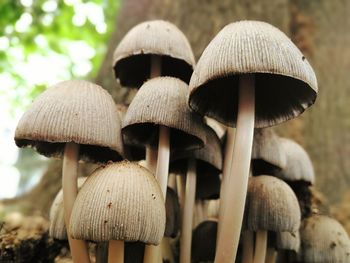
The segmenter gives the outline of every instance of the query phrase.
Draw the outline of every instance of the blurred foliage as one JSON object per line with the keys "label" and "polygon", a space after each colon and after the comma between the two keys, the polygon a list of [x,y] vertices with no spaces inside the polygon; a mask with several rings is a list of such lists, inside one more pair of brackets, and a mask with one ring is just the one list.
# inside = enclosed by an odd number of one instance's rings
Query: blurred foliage
{"label": "blurred foliage", "polygon": [[[50,61],[50,56],[57,55],[61,56],[67,60],[67,72],[66,76],[70,78],[91,78],[96,74],[104,54],[107,47],[107,42],[114,25],[115,17],[117,10],[119,6],[120,0],[95,0],[89,1],[71,0],[0,0],[0,46],[2,45],[2,49],[0,48],[0,74],[6,74],[6,78],[10,79],[11,87],[4,87],[4,82],[0,86],[0,95],[5,97],[11,102],[11,109],[19,109],[22,111],[39,93],[43,91],[48,83],[35,83],[32,85],[21,73],[19,69],[18,63],[28,63],[30,56],[35,55],[48,58],[48,63],[56,63],[53,57]],[[89,57],[92,66],[87,76],[78,76],[74,71],[74,62],[71,58],[69,49],[72,43],[80,43],[83,41],[95,51],[93,56]],[[101,15],[101,9],[104,21],[99,21],[100,25],[96,21]],[[90,13],[84,17],[84,10]],[[23,30],[23,24],[27,26]],[[22,29],[20,24],[22,21]]]}

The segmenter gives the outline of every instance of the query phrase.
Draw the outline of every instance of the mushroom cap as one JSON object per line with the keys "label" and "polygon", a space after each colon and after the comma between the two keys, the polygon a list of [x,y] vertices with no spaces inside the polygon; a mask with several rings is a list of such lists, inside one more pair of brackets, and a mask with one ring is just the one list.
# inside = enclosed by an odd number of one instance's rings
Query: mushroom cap
{"label": "mushroom cap", "polygon": [[205,134],[203,130],[204,124],[198,114],[191,112],[187,104],[188,86],[184,82],[178,79],[170,77],[157,77],[145,82],[140,89],[129,106],[128,110],[123,121],[122,133],[129,137],[132,143],[142,145],[150,145],[154,147],[158,144],[159,128],[159,124],[171,128],[170,143],[172,150],[181,149],[193,149],[203,147],[205,140]]}
{"label": "mushroom cap", "polygon": [[23,147],[30,146],[35,148],[39,153],[48,157],[62,157],[64,148],[66,142],[74,142],[80,145],[80,159],[87,160],[94,162],[106,162],[110,160],[122,160],[123,148],[121,133],[121,122],[116,110],[116,106],[110,94],[100,86],[83,80],[70,80],[61,82],[49,88],[37,97],[29,109],[24,113],[17,126],[15,134],[15,142],[18,147]]}
{"label": "mushroom cap", "polygon": [[155,178],[148,170],[137,164],[124,161],[119,163],[113,163],[96,170],[87,180],[79,192],[73,207],[70,223],[70,232],[73,238],[101,242],[110,240],[139,241],[149,244],[155,245],[159,244],[163,236],[165,228],[165,210],[164,201],[161,190]]}
{"label": "mushroom cap", "polygon": [[312,185],[313,185],[315,181],[315,177],[314,170],[312,163],[308,154],[299,144],[294,141],[290,139],[284,138],[279,138],[282,148],[283,146],[286,157],[286,164],[285,168],[279,171],[280,172],[275,175],[286,181],[303,181]]}
{"label": "mushroom cap", "polygon": [[166,201],[165,205],[166,209],[166,223],[164,236],[174,238],[176,237],[179,231],[180,225],[180,207],[177,194],[176,193],[172,188],[168,187],[167,188]]}
{"label": "mushroom cap", "polygon": [[162,70],[161,74],[164,76],[172,76],[181,79],[187,83],[189,82],[195,63],[195,59],[189,42],[186,37],[176,26],[169,22],[160,20],[148,21],[137,25],[130,30],[121,41],[114,52],[113,59],[113,66],[116,78],[119,79],[122,86],[139,87],[149,78],[150,74],[151,55],[159,55],[162,59]]}
{"label": "mushroom cap", "polygon": [[217,221],[208,220],[201,223],[194,229],[192,239],[192,248],[191,250],[192,258],[191,262],[198,263],[196,262],[201,262],[214,261],[216,246],[217,227],[218,225]]}
{"label": "mushroom cap", "polygon": [[247,229],[252,231],[263,230],[278,232],[282,232],[286,231],[290,232],[294,232],[298,230],[300,225],[301,214],[298,201],[292,189],[283,181],[273,176],[261,175],[263,176],[251,177],[249,179],[246,203],[245,220],[245,225]]}
{"label": "mushroom cap", "polygon": [[299,115],[307,108],[313,104],[316,99],[318,89],[316,77],[312,68],[300,51],[285,34],[273,26],[264,22],[254,21],[240,21],[228,25],[221,30],[205,49],[197,64],[190,81],[190,92],[189,103],[191,108],[200,114],[209,116],[229,126],[235,126],[237,118],[239,75],[244,74],[255,74],[255,127],[260,128],[275,125],[293,118]]}
{"label": "mushroom cap", "polygon": [[276,235],[276,248],[279,250],[290,250],[296,252],[298,252],[300,247],[300,236],[299,231],[294,231],[296,232],[277,232]]}
{"label": "mushroom cap", "polygon": [[[56,239],[62,240],[66,240],[68,239],[66,229],[64,217],[63,193],[63,192],[62,188],[57,194],[51,206],[49,215],[50,221],[49,236]],[[82,177],[78,178],[78,186],[79,190],[87,178],[85,177]]]}
{"label": "mushroom cap", "polygon": [[312,215],[312,216],[304,219],[301,225],[300,233],[301,243],[301,247],[298,256],[302,262],[309,263],[323,262],[331,263],[350,262],[350,240],[345,230],[339,222],[329,217],[321,215]]}
{"label": "mushroom cap", "polygon": [[[142,145],[138,145],[132,144],[130,139],[124,134],[122,132],[122,137],[124,145],[124,153],[127,159],[131,161],[137,161],[144,160],[146,155],[146,150],[144,146]],[[123,121],[124,118],[128,108],[129,107],[125,104],[117,104],[117,109],[120,119]]]}
{"label": "mushroom cap", "polygon": [[252,158],[252,169],[254,175],[259,174],[268,174],[273,175],[279,170],[286,166],[286,156],[279,140],[279,138],[272,129],[268,129],[254,129],[254,136],[251,160]]}
{"label": "mushroom cap", "polygon": [[216,175],[220,173],[222,169],[222,165],[223,161],[221,145],[220,141],[217,135],[214,130],[207,125],[203,125],[203,130],[205,134],[205,143],[204,147],[200,148],[200,149],[188,150],[179,149],[178,151],[173,151],[171,157],[172,164],[175,170],[177,170],[176,167],[186,167],[188,159],[193,158],[197,161],[197,166],[202,165],[209,166],[208,169],[211,169]]}

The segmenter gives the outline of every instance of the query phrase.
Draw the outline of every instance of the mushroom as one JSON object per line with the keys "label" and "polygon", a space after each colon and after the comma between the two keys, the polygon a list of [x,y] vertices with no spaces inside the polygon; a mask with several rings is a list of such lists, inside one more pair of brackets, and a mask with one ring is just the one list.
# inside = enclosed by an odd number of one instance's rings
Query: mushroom
{"label": "mushroom", "polygon": [[304,219],[303,219],[300,230],[301,246],[298,255],[298,260],[305,263],[332,262],[350,262],[350,241],[347,233],[341,224],[334,219],[327,216],[314,214],[309,217]]}
{"label": "mushroom", "polygon": [[163,237],[165,226],[165,208],[162,193],[158,184],[153,175],[146,169],[134,163],[124,161],[119,163],[112,163],[98,169],[91,175],[88,178],[81,189],[74,204],[74,208],[71,217],[70,228],[70,232],[73,238],[88,240],[92,240],[96,242],[105,242],[109,241],[109,249],[108,262],[124,262],[124,241],[134,242],[139,241],[149,244],[158,245]]}
{"label": "mushroom", "polygon": [[[48,157],[63,157],[62,181],[65,216],[65,224],[69,225],[70,214],[77,194],[77,171],[79,159],[88,160],[94,162],[106,162],[110,160],[116,161],[122,159],[123,148],[120,130],[120,121],[113,99],[108,92],[101,87],[90,82],[79,80],[72,80],[59,83],[49,88],[36,98],[31,106],[19,121],[15,134],[15,141],[18,147],[32,146],[40,153]],[[89,262],[89,256],[85,242],[73,239],[68,235],[72,256],[74,262]]]}
{"label": "mushroom", "polygon": [[[218,247],[215,262],[220,263],[233,262],[238,246],[246,196],[254,127],[261,128],[279,124],[297,116],[314,103],[317,93],[317,84],[315,75],[308,62],[299,50],[286,35],[276,28],[264,22],[252,21],[242,21],[226,25],[206,48],[199,60],[190,81],[190,88],[189,105],[195,111],[213,118],[229,126],[236,126],[237,129],[233,154],[226,154],[224,163],[232,163],[226,179],[224,173],[221,208],[223,212],[219,222],[225,226],[225,231],[219,227]],[[232,200],[236,200],[232,208]]]}
{"label": "mushroom", "polygon": [[278,258],[281,260],[285,260],[286,262],[290,262],[292,258],[296,258],[297,253],[299,252],[300,246],[300,236],[299,231],[295,231],[297,232],[277,232],[276,235],[275,246],[278,251]]}
{"label": "mushroom", "polygon": [[281,145],[283,148],[286,155],[286,167],[278,172],[276,175],[277,176],[288,183],[295,193],[298,199],[299,203],[302,213],[302,218],[308,217],[312,212],[312,193],[310,188],[315,182],[315,175],[313,166],[309,156],[305,150],[299,144],[292,140],[287,138],[280,138],[279,140]]}
{"label": "mushroom", "polygon": [[279,138],[272,129],[267,128],[263,129],[254,129],[254,135],[251,161],[252,171],[252,175],[258,175],[265,174],[274,175],[286,166],[286,155],[284,149],[281,144]]}
{"label": "mushroom", "polygon": [[300,221],[300,210],[296,196],[288,184],[277,178],[272,176],[263,175],[256,177],[251,177],[249,181],[246,206],[245,222],[245,226],[247,230],[256,232],[254,259],[253,263],[264,263],[267,246],[267,235],[268,231],[279,232],[287,231],[294,232],[299,229]]}
{"label": "mushroom", "polygon": [[205,140],[206,144],[203,148],[195,150],[173,150],[172,157],[173,161],[172,166],[185,167],[187,168],[184,206],[183,210],[180,243],[180,262],[185,263],[191,262],[191,250],[192,228],[195,200],[195,196],[197,192],[196,185],[198,180],[203,176],[205,179],[209,177],[215,177],[217,178],[221,171],[222,165],[222,158],[220,141],[214,130],[209,127],[210,126],[203,125],[203,130],[206,136]]}
{"label": "mushroom", "polygon": [[[188,83],[194,67],[195,61],[191,47],[185,35],[174,25],[168,22],[160,20],[154,20],[141,23],[132,28],[125,36],[119,44],[114,52],[113,61],[113,66],[116,78],[120,81],[121,85],[126,86],[139,88],[147,79],[162,76],[171,76],[179,78]],[[157,158],[157,150],[148,145],[146,147],[146,160],[148,169],[155,173]],[[159,134],[167,133],[164,128],[160,129],[165,130]]]}

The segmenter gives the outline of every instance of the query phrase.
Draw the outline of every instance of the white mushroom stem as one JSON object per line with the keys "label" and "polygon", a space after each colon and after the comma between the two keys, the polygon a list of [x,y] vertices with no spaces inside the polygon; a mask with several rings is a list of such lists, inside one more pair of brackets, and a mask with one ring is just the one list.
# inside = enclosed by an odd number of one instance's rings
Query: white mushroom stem
{"label": "white mushroom stem", "polygon": [[[235,133],[233,128],[229,127],[227,127],[226,140],[223,169],[222,180],[220,191],[220,197],[223,197],[227,191],[230,191],[230,188],[226,181],[227,181],[228,175],[230,172],[231,168],[231,164],[233,152],[234,144]],[[218,243],[219,237],[221,232],[222,224],[221,222],[223,217],[224,209],[223,205],[220,204],[219,209],[218,233],[217,236],[217,245]]]}
{"label": "white mushroom stem", "polygon": [[163,194],[164,200],[165,202],[166,198],[166,194],[168,175],[169,169],[170,147],[170,130],[167,126],[160,125],[159,128],[159,133],[158,154],[156,172],[156,178],[161,188]]}
{"label": "white mushroom stem", "polygon": [[70,218],[73,207],[78,191],[77,178],[78,180],[78,165],[79,149],[79,145],[73,142],[68,142],[65,146],[64,152],[62,172],[63,203],[64,206],[65,224],[67,227],[67,234],[71,253],[72,257],[74,263],[89,263],[90,261],[88,249],[86,241],[71,238],[69,231],[69,226]]}
{"label": "white mushroom stem", "polygon": [[267,246],[267,231],[265,230],[258,230],[256,233],[255,249],[254,254],[254,263],[265,263],[266,252]]}
{"label": "white mushroom stem", "polygon": [[196,182],[196,161],[191,158],[188,162],[186,181],[185,199],[184,203],[183,216],[181,232],[180,241],[180,263],[191,263],[191,253],[192,231],[192,227],[194,207],[195,202]]}
{"label": "white mushroom stem", "polygon": [[148,169],[154,174],[156,170],[157,158],[157,149],[155,149],[150,146],[146,146],[146,163],[147,169]]}
{"label": "white mushroom stem", "polygon": [[183,210],[185,195],[186,181],[186,177],[182,175],[177,175],[176,178],[177,190],[180,207],[181,218],[182,218]]}
{"label": "white mushroom stem", "polygon": [[252,231],[247,230],[243,232],[243,244],[242,261],[240,262],[245,263],[251,263],[253,262],[254,250],[254,235]]}
{"label": "white mushroom stem", "polygon": [[266,256],[265,263],[276,263],[277,255],[277,251],[274,249],[276,248],[268,247],[266,252]]}
{"label": "white mushroom stem", "polygon": [[108,254],[108,263],[124,263],[124,241],[122,240],[111,240],[109,241]]}
{"label": "white mushroom stem", "polygon": [[231,263],[235,261],[241,229],[247,191],[252,147],[253,139],[255,111],[255,99],[254,76],[247,74],[240,77],[238,94],[239,92],[239,96],[236,132],[233,152],[230,171],[224,178],[225,187],[221,202],[221,209],[223,209],[222,218],[219,219],[222,226],[220,230],[215,258],[215,263]]}
{"label": "white mushroom stem", "polygon": [[156,263],[160,261],[160,257],[161,249],[160,251],[159,246],[147,245],[146,244],[144,254],[144,258],[143,262],[146,263]]}
{"label": "white mushroom stem", "polygon": [[164,237],[161,242],[161,249],[162,253],[161,253],[163,257],[164,261],[166,261],[170,263],[175,263],[175,261],[171,246],[170,241],[171,239],[168,237]]}

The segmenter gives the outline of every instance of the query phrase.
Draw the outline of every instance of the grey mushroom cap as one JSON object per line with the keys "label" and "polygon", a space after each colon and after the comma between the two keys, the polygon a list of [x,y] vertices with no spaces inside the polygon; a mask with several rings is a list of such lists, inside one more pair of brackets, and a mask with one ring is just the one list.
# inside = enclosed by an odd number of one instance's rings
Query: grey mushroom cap
{"label": "grey mushroom cap", "polygon": [[154,20],[141,23],[132,28],[121,41],[114,52],[113,59],[113,66],[116,78],[119,80],[122,86],[135,87],[139,88],[143,83],[149,79],[151,64],[151,55],[161,56],[161,76],[172,76],[181,79],[188,84],[195,64],[195,59],[189,42],[186,37],[176,26],[169,22],[161,20]]}
{"label": "grey mushroom cap", "polygon": [[301,215],[300,209],[297,198],[291,188],[283,181],[275,177],[266,175],[254,177],[249,178],[245,215],[245,228],[252,231],[263,230],[278,232],[288,231],[289,232],[294,232],[298,230],[300,225]]}
{"label": "grey mushroom cap", "polygon": [[183,149],[189,150],[203,147],[205,142],[204,124],[199,115],[189,109],[187,102],[188,91],[188,87],[186,83],[178,79],[171,77],[158,77],[149,80],[143,84],[129,106],[128,110],[123,121],[122,133],[129,138],[132,143],[140,145],[150,145],[154,147],[158,144],[159,126],[162,125],[171,129],[170,136],[170,145],[172,150]]}
{"label": "grey mushroom cap", "polygon": [[114,101],[110,94],[103,88],[93,83],[81,80],[71,80],[61,82],[47,89],[36,98],[30,107],[21,118],[17,126],[15,134],[15,142],[18,147],[34,147],[39,153],[48,157],[63,157],[64,146],[68,142],[74,142],[80,145],[80,159],[95,162],[106,162],[110,160],[115,161],[121,160],[123,156],[123,146],[121,134],[121,122],[116,110]]}
{"label": "grey mushroom cap", "polygon": [[253,21],[239,21],[228,25],[221,30],[205,49],[198,62],[191,78],[189,104],[191,108],[202,115],[207,115],[229,126],[235,126],[237,118],[238,94],[239,76],[243,74],[255,74],[255,128],[273,126],[298,116],[315,102],[318,90],[315,73],[307,60],[300,51],[285,34],[275,27],[265,22]]}
{"label": "grey mushroom cap", "polygon": [[276,248],[279,250],[290,250],[296,252],[298,252],[300,247],[300,236],[299,231],[294,231],[296,232],[277,232],[276,235]]}
{"label": "grey mushroom cap", "polygon": [[278,170],[283,169],[286,165],[286,155],[278,137],[273,130],[269,128],[263,129],[254,129],[254,136],[252,152],[252,166],[253,174],[267,174],[274,175]]}
{"label": "grey mushroom cap", "polygon": [[286,157],[286,164],[285,168],[279,171],[276,176],[277,176],[284,180],[293,182],[294,181],[303,181],[312,185],[314,184],[315,180],[315,175],[313,166],[310,158],[308,154],[299,144],[292,140],[287,138],[279,138],[281,146],[283,147]]}
{"label": "grey mushroom cap", "polygon": [[301,248],[298,257],[299,260],[306,263],[345,263],[350,262],[350,241],[347,233],[341,224],[337,221],[327,216],[319,215],[314,215],[303,220],[300,231],[301,243]]}

